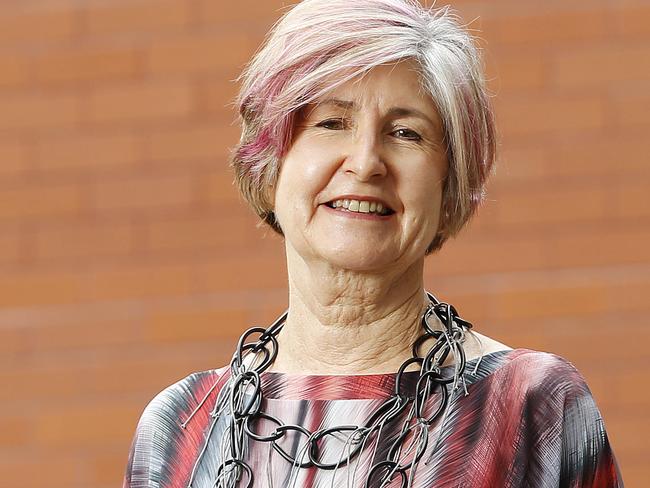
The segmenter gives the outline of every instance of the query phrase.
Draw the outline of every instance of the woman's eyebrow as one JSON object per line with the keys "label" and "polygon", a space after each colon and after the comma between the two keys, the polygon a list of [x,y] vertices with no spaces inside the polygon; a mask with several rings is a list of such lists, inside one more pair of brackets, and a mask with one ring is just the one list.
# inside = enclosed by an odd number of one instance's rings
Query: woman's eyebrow
{"label": "woman's eyebrow", "polygon": [[[427,114],[415,108],[409,107],[392,107],[387,113],[388,116],[397,117],[403,117],[414,116],[423,119],[433,125],[437,125]],[[315,104],[314,108],[326,105],[333,105],[340,108],[347,109],[358,110],[357,102],[335,98],[328,98]]]}
{"label": "woman's eyebrow", "polygon": [[418,109],[412,108],[394,107],[389,110],[387,115],[391,117],[415,117],[423,119],[434,127],[438,128],[438,124],[433,120],[426,114]]}
{"label": "woman's eyebrow", "polygon": [[329,98],[317,103],[317,106],[328,105],[333,105],[340,108],[346,109],[350,109],[357,110],[357,105],[354,101],[346,100],[335,98]]}

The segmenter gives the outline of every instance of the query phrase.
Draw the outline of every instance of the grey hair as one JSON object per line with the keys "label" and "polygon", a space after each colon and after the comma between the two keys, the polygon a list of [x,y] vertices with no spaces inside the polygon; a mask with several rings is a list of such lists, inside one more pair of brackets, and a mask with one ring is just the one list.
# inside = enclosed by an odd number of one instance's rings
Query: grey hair
{"label": "grey hair", "polygon": [[485,186],[493,168],[496,155],[496,139],[494,117],[484,78],[480,52],[469,32],[463,27],[457,14],[448,6],[436,9],[424,7],[414,0],[304,0],[293,7],[273,26],[265,42],[241,75],[242,85],[238,99],[242,125],[240,143],[234,148],[231,161],[240,191],[263,221],[282,234],[272,208],[272,192],[276,183],[281,161],[291,142],[294,119],[300,109],[345,82],[362,75],[377,66],[411,58],[417,64],[422,87],[435,103],[442,122],[449,169],[442,196],[441,218],[435,237],[427,249],[427,254],[440,249],[448,238],[456,235],[473,215],[485,196]]}

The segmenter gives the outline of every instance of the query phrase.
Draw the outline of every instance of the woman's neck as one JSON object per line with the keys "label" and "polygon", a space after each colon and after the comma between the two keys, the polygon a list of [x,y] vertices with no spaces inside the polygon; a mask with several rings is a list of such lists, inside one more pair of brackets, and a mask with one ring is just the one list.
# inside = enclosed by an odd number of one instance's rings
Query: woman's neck
{"label": "woman's neck", "polygon": [[403,362],[411,356],[412,345],[421,332],[420,319],[428,301],[423,288],[422,263],[415,263],[411,268],[400,274],[383,273],[378,275],[330,269],[327,265],[303,269],[289,262],[289,312],[286,323],[278,337],[279,348],[277,357],[270,369],[277,372],[311,374],[366,374],[395,372]]}

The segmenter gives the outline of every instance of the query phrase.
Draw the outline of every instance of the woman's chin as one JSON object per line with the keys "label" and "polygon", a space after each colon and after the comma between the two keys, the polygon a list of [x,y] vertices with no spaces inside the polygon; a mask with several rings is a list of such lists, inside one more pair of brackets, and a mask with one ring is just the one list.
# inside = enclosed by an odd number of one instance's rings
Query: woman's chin
{"label": "woman's chin", "polygon": [[357,249],[346,249],[338,251],[330,248],[331,249],[324,249],[319,252],[319,258],[331,267],[350,271],[365,272],[378,272],[386,270],[396,261],[396,256],[392,253],[384,251]]}

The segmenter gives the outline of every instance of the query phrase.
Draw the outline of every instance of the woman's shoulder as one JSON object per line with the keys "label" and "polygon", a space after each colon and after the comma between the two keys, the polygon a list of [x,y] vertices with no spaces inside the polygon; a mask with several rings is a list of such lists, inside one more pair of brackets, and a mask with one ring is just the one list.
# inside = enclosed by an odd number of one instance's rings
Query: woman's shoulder
{"label": "woman's shoulder", "polygon": [[498,411],[502,417],[518,424],[522,422],[528,426],[526,432],[531,433],[545,432],[549,427],[561,431],[563,425],[572,425],[589,419],[595,428],[601,421],[599,412],[592,394],[583,376],[571,362],[558,354],[523,348],[516,348],[505,351],[489,354],[484,357],[485,366],[478,367],[478,375],[467,374],[470,394],[464,401],[473,405],[480,404],[484,409]]}
{"label": "woman's shoulder", "polygon": [[146,405],[139,419],[131,445],[123,486],[127,488],[150,487],[152,480],[170,480],[185,476],[191,468],[188,458],[176,459],[174,454],[180,450],[187,453],[196,452],[200,447],[201,433],[210,420],[210,413],[222,384],[227,368],[192,373],[162,390]]}
{"label": "woman's shoulder", "polygon": [[566,382],[584,381],[584,379],[576,367],[567,359],[555,353],[525,348],[517,348],[509,351],[508,358],[508,363],[511,368],[527,373],[527,376],[542,380],[546,383],[551,382],[561,383]]}
{"label": "woman's shoulder", "polygon": [[218,393],[220,383],[222,383],[228,367],[223,367],[216,369],[194,372],[171,384],[155,395],[145,407],[141,417],[141,421],[154,418],[161,419],[182,418],[184,413],[189,414],[201,404],[206,402],[211,395]]}
{"label": "woman's shoulder", "polygon": [[467,337],[464,349],[468,361],[474,363],[478,361],[479,363],[487,359],[490,367],[484,369],[488,375],[503,369],[501,372],[518,372],[522,377],[541,378],[546,374],[557,373],[559,378],[565,378],[574,380],[582,378],[577,370],[570,361],[554,353],[519,347],[512,347],[490,337],[471,330]]}
{"label": "woman's shoulder", "polygon": [[555,353],[525,348],[514,348],[481,334],[472,331],[471,337],[476,338],[468,348],[468,360],[475,361],[481,361],[485,358],[492,357],[490,374],[504,368],[504,372],[511,373],[515,372],[521,375],[522,379],[527,378],[531,380],[540,379],[574,382],[585,382],[577,369],[569,360]]}
{"label": "woman's shoulder", "polygon": [[585,379],[578,369],[567,359],[555,353],[523,348],[517,348],[491,354],[485,357],[487,363],[483,377],[486,381],[485,387],[493,393],[503,393],[511,399],[518,399],[524,402],[537,402],[546,403],[550,401],[565,404],[578,398],[592,396]]}
{"label": "woman's shoulder", "polygon": [[562,356],[555,353],[527,348],[518,347],[514,348],[509,351],[509,361],[513,366],[524,367],[532,367],[545,369],[554,369],[559,368],[577,371],[574,365],[567,359]]}

